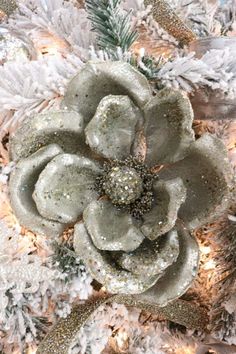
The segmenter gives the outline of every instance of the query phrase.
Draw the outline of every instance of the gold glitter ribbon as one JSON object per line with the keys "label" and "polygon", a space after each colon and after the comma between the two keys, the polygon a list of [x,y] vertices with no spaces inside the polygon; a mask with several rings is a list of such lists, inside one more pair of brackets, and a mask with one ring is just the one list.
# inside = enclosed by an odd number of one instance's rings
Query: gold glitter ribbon
{"label": "gold glitter ribbon", "polygon": [[162,0],[144,0],[145,6],[152,5],[152,11],[153,17],[159,24],[159,25],[174,37],[182,44],[188,44],[193,41],[197,39],[196,35],[194,33],[180,18],[166,1]]}
{"label": "gold glitter ribbon", "polygon": [[16,10],[17,6],[16,1],[14,0],[0,0],[0,12],[1,12],[7,15],[8,16]]}
{"label": "gold glitter ribbon", "polygon": [[206,330],[208,319],[207,312],[202,308],[194,304],[179,299],[170,303],[165,307],[159,307],[155,305],[147,303],[138,299],[138,296],[122,295],[105,295],[98,298],[94,298],[88,301],[84,304],[78,305],[74,308],[68,317],[59,321],[40,344],[36,354],[68,354],[71,347],[76,343],[76,339],[80,330],[85,324],[91,316],[102,304],[106,304],[114,302],[128,306],[136,307],[171,321],[182,325],[190,329]]}

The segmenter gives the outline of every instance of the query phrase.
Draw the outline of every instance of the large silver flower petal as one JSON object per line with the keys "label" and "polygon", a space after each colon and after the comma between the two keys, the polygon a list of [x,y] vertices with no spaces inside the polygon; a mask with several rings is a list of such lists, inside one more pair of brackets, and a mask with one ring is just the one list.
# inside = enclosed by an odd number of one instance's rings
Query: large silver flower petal
{"label": "large silver flower petal", "polygon": [[122,254],[117,256],[116,260],[121,267],[135,274],[145,275],[149,277],[154,275],[161,274],[172,264],[176,261],[179,254],[179,243],[178,234],[176,230],[172,230],[167,234],[160,238],[156,241],[151,242],[150,240],[146,239],[144,241],[136,251],[128,253],[122,252]]}
{"label": "large silver flower petal", "polygon": [[95,279],[106,287],[107,291],[117,294],[136,294],[141,293],[148,289],[155,284],[159,276],[149,277],[142,275],[142,276],[133,274],[125,270],[120,269],[120,267],[114,263],[114,259],[111,258],[111,252],[101,251],[96,248],[93,243],[83,223],[79,223],[75,225],[74,242],[74,247],[76,252],[85,263],[88,270]]}
{"label": "large silver flower petal", "polygon": [[110,201],[101,200],[92,202],[86,209],[83,214],[85,225],[96,247],[101,250],[114,251],[118,251],[122,250],[127,252],[135,250],[145,238],[139,229],[137,224],[135,224],[135,220],[126,212],[119,211],[116,207],[114,207]]}
{"label": "large silver flower petal", "polygon": [[135,131],[140,115],[139,109],[132,103],[128,96],[109,95],[103,98],[100,102],[94,116],[87,126],[85,131],[86,133],[86,140],[90,147],[98,153],[107,158],[119,159],[123,159],[130,155],[131,151],[131,147],[135,137]]}
{"label": "large silver flower petal", "polygon": [[59,111],[57,112],[50,112],[36,115],[25,119],[20,127],[12,136],[10,140],[10,153],[11,157],[14,161],[18,161],[19,159],[27,157],[42,147],[51,144],[56,143],[62,148],[65,153],[75,153],[80,152],[80,154],[87,154],[89,149],[85,143],[83,119],[77,112],[71,112]]}
{"label": "large silver flower petal", "polygon": [[175,229],[178,233],[179,241],[179,247],[180,249],[179,256],[176,262],[167,269],[163,276],[157,282],[154,286],[145,292],[139,295],[135,295],[137,299],[148,303],[157,305],[162,306],[166,306],[168,302],[178,298],[185,293],[191,284],[193,280],[197,275],[199,260],[199,247],[196,241],[190,234],[184,226],[178,221]]}
{"label": "large silver flower petal", "polygon": [[151,90],[148,82],[146,78],[128,63],[118,61],[112,62],[105,62],[88,62],[83,68],[72,80],[69,84],[62,105],[70,110],[74,110],[80,113],[83,117],[85,122],[87,123],[91,120],[95,113],[99,103],[104,96],[111,95],[128,95],[138,107],[142,109],[144,105],[148,102],[151,97]]}
{"label": "large silver flower petal", "polygon": [[99,194],[95,187],[96,178],[101,171],[98,164],[86,158],[70,154],[61,154],[53,159],[45,168],[40,175],[38,180],[35,186],[35,190],[33,196],[34,199],[40,214],[49,219],[55,220],[64,223],[72,223],[76,221],[83,211],[91,201],[98,198]]}
{"label": "large silver flower petal", "polygon": [[48,220],[44,218],[40,215],[32,198],[34,187],[40,173],[53,158],[59,154],[63,153],[62,149],[57,145],[52,144],[40,149],[29,157],[20,161],[16,166],[15,170],[12,172],[10,180],[10,196],[12,208],[20,223],[33,232],[46,235],[59,236],[65,228],[63,224]]}
{"label": "large silver flower petal", "polygon": [[181,178],[174,178],[176,179],[165,181],[156,181],[153,186],[154,198],[154,204],[150,212],[143,215],[143,219],[144,221],[141,229],[144,235],[151,240],[154,240],[161,235],[166,233],[173,228],[177,219],[178,212],[181,205],[185,200],[186,196],[186,189]]}
{"label": "large silver flower petal", "polygon": [[147,148],[146,163],[149,165],[154,165],[166,163],[173,163],[183,158],[186,154],[190,144],[194,141],[194,133],[192,129],[193,113],[189,99],[179,91],[176,91],[168,89],[162,89],[145,107],[146,126],[145,131]]}
{"label": "large silver flower petal", "polygon": [[186,226],[193,229],[202,225],[207,222],[212,220],[221,214],[228,206],[230,193],[231,171],[230,164],[227,157],[227,152],[222,141],[210,134],[205,134],[200,139],[193,143],[189,150],[188,156],[182,160],[161,171],[159,175],[161,179],[168,180],[177,177],[181,177],[187,190],[186,202],[181,205],[179,212],[179,217],[185,222]]}

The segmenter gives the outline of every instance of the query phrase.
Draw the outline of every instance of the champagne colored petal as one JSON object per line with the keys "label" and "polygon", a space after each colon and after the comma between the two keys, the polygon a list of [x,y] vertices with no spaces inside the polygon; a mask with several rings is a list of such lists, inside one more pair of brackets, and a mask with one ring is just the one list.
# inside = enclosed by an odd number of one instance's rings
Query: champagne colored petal
{"label": "champagne colored petal", "polygon": [[79,112],[87,123],[91,120],[95,113],[100,101],[107,95],[127,95],[134,103],[138,107],[142,109],[152,96],[151,90],[148,82],[144,75],[127,63],[119,61],[107,62],[88,62],[83,68],[72,80],[69,84],[64,99],[62,103],[62,107]]}
{"label": "champagne colored petal", "polygon": [[22,159],[16,166],[15,170],[12,172],[10,180],[10,193],[11,205],[14,212],[20,223],[21,224],[33,232],[54,237],[59,236],[64,230],[66,225],[64,225],[55,221],[51,221],[39,214],[38,210],[32,197],[35,185],[38,179],[39,175],[49,162],[56,156],[63,153],[62,149],[57,145],[52,144],[39,150],[26,159]]}
{"label": "champagne colored petal", "polygon": [[35,186],[35,190],[33,196],[34,199],[40,214],[49,219],[65,223],[71,223],[75,222],[89,203],[93,200],[98,198],[99,194],[96,188],[96,178],[100,172],[100,169],[98,164],[86,158],[70,154],[61,154],[53,159],[45,168],[40,175],[38,180]]}
{"label": "champagne colored petal", "polygon": [[194,133],[192,129],[193,113],[191,105],[188,97],[179,91],[176,91],[168,89],[162,89],[145,107],[146,127],[145,136],[146,134],[147,151],[146,160],[147,164],[151,166],[159,164],[172,163],[181,159],[185,156],[191,143],[194,141]]}
{"label": "champagne colored petal", "polygon": [[85,210],[83,216],[86,227],[96,247],[101,250],[114,251],[118,251],[122,250],[127,252],[129,251],[133,251],[141,244],[144,239],[143,235],[136,224],[134,219],[126,212],[119,211],[116,207],[114,207],[110,201],[101,200],[92,202]]}
{"label": "champagne colored petal", "polygon": [[42,147],[55,143],[61,147],[65,153],[78,153],[87,155],[89,150],[85,142],[84,131],[84,126],[82,117],[78,113],[74,112],[59,111],[57,112],[51,112],[34,115],[36,116],[26,118],[20,127],[11,137],[10,142],[10,153],[11,157],[14,161],[18,161],[19,159],[27,157]]}

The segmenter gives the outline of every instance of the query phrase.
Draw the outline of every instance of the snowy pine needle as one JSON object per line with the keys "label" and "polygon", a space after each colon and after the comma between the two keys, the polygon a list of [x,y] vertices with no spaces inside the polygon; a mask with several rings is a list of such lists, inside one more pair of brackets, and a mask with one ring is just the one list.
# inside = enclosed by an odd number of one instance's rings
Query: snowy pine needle
{"label": "snowy pine needle", "polygon": [[93,30],[97,33],[97,43],[100,48],[105,50],[112,51],[116,51],[119,46],[123,52],[127,51],[138,37],[137,32],[131,29],[130,20],[130,12],[126,13],[122,12],[119,6],[122,0],[86,0],[85,2],[88,14],[91,21]]}

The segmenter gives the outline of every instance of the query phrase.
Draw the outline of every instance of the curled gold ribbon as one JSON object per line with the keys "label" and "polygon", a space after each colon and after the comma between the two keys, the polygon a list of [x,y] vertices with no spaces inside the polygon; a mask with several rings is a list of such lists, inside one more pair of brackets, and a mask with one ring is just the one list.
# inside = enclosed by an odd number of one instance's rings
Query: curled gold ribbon
{"label": "curled gold ribbon", "polygon": [[16,1],[14,0],[0,0],[0,11],[8,16],[16,10],[17,6]]}
{"label": "curled gold ribbon", "polygon": [[76,339],[80,330],[85,324],[96,310],[103,304],[107,304],[113,302],[130,306],[136,307],[182,325],[190,329],[206,330],[208,322],[208,318],[206,310],[198,306],[183,300],[177,300],[170,303],[165,307],[159,307],[155,305],[146,303],[137,296],[123,295],[105,295],[98,298],[94,298],[86,302],[86,303],[75,306],[70,315],[66,318],[60,320],[46,336],[39,346],[36,354],[68,354],[72,346],[76,343]]}
{"label": "curled gold ribbon", "polygon": [[180,18],[166,1],[162,0],[144,0],[145,6],[152,5],[152,11],[153,17],[159,24],[159,25],[174,37],[182,44],[188,44],[193,41],[197,39],[195,34]]}

